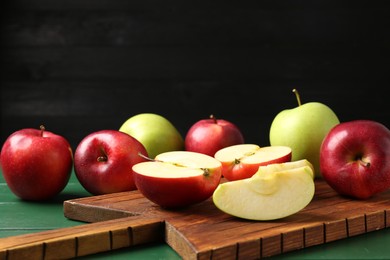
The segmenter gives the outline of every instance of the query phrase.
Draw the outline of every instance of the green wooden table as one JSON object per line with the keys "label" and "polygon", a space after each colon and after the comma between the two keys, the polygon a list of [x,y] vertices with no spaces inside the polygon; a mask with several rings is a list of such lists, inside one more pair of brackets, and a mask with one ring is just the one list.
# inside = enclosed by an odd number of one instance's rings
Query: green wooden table
{"label": "green wooden table", "polygon": [[[0,176],[0,237],[5,237],[54,229],[85,224],[84,222],[70,220],[64,217],[62,204],[64,200],[90,196],[83,188],[73,174],[67,186],[62,193],[53,200],[45,203],[29,202],[22,201],[13,194],[9,189],[1,173]],[[390,259],[390,229],[388,228],[362,235],[292,252],[269,258],[272,259]],[[128,248],[82,257],[82,259],[180,259],[180,256],[165,243],[156,243]]]}

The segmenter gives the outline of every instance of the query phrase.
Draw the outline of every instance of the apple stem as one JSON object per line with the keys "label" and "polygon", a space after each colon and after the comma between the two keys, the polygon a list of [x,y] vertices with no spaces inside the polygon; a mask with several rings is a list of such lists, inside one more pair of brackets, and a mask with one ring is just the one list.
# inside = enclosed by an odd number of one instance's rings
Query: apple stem
{"label": "apple stem", "polygon": [[362,160],[359,160],[359,161],[362,165],[366,167],[370,167],[370,162],[366,162]]}
{"label": "apple stem", "polygon": [[299,93],[297,89],[294,89],[292,90],[294,94],[295,93],[298,104],[298,106],[301,106],[301,101]]}
{"label": "apple stem", "polygon": [[155,161],[157,160],[148,157],[144,155],[140,152],[139,151],[138,155],[143,158],[149,161]]}
{"label": "apple stem", "polygon": [[44,125],[40,125],[41,135],[42,138],[43,136],[43,132],[44,134],[45,129]]}
{"label": "apple stem", "polygon": [[203,172],[203,176],[207,177],[208,176],[210,175],[210,170],[206,168],[201,168],[202,171],[203,169],[204,174]]}
{"label": "apple stem", "polygon": [[97,161],[100,162],[106,162],[108,160],[107,155],[104,149],[102,148],[104,147],[100,147],[101,152],[103,155],[97,157]]}
{"label": "apple stem", "polygon": [[210,119],[212,119],[216,125],[217,121],[217,120],[213,114],[210,115]]}
{"label": "apple stem", "polygon": [[98,162],[106,162],[107,161],[107,157],[105,156],[99,156],[97,159]]}
{"label": "apple stem", "polygon": [[153,159],[146,156],[139,152],[138,155],[146,160],[154,162],[170,163],[170,164],[181,167],[185,167],[183,165],[176,163],[166,162],[159,160]]}

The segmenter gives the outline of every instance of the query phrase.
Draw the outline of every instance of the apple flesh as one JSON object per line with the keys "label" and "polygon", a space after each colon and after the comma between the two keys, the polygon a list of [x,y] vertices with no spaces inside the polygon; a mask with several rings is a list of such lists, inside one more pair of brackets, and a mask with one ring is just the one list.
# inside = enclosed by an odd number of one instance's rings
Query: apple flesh
{"label": "apple flesh", "polygon": [[314,197],[315,187],[313,176],[312,165],[306,160],[298,163],[292,162],[288,162],[277,165],[260,166],[258,172],[250,178],[220,184],[213,194],[213,201],[217,208],[226,213],[233,216],[245,219],[263,221],[279,219],[292,215],[300,211],[308,205]]}
{"label": "apple flesh", "polygon": [[13,193],[23,200],[36,201],[41,201],[51,199],[62,191],[68,183],[71,174],[73,163],[73,159],[72,150],[69,143],[64,137],[45,130],[42,125],[40,129],[22,129],[15,132],[8,137],[3,145],[1,153],[1,165],[4,178],[8,186]]}
{"label": "apple flesh", "polygon": [[275,163],[259,167],[262,168],[258,170],[254,175],[259,175],[271,173],[276,172],[289,170],[293,169],[300,168],[307,166],[312,170],[308,171],[311,175],[314,180],[315,176],[314,167],[312,163],[305,159],[302,159],[302,160],[286,162],[287,163]]}
{"label": "apple flesh", "polygon": [[139,141],[127,134],[116,130],[100,130],[87,135],[78,145],[75,151],[74,166],[75,173],[81,185],[89,192],[94,195],[99,195],[117,192],[130,191],[136,189],[131,168],[134,164],[146,161],[144,157],[139,156],[140,153],[147,157],[147,151]]}
{"label": "apple flesh", "polygon": [[220,162],[214,158],[204,154],[186,151],[173,151],[160,154],[153,160],[136,164],[132,167],[135,183],[139,191],[149,200],[165,208],[175,208],[188,206],[197,203],[201,202],[211,197],[214,191],[219,184],[221,177],[222,166]]}
{"label": "apple flesh", "polygon": [[233,145],[240,144],[244,144],[244,139],[243,135],[240,130],[236,125],[229,121],[222,119],[218,119],[211,115],[209,119],[203,119],[197,122],[191,126],[186,135],[185,140],[185,150],[189,151],[202,153],[210,156],[214,156],[217,151],[223,148]]}
{"label": "apple flesh", "polygon": [[143,144],[147,151],[149,157],[153,158],[157,155],[164,152],[173,151],[184,150],[184,141],[182,135],[170,121],[164,117],[160,115],[152,113],[142,113],[133,116],[126,120],[119,129],[119,131],[129,134]]}
{"label": "apple flesh", "polygon": [[390,130],[381,123],[369,120],[353,120],[355,121],[344,122],[334,127],[325,138],[321,146],[320,161],[321,172],[323,177],[328,184],[340,194],[359,199],[367,199],[390,188]]}
{"label": "apple flesh", "polygon": [[312,163],[315,169],[316,177],[321,178],[319,162],[321,143],[331,128],[340,123],[339,119],[332,109],[323,103],[315,102],[310,102],[303,104],[301,104],[299,96],[296,90],[294,90],[298,101],[298,107],[290,109],[286,109],[278,113],[273,120],[270,128],[269,137],[271,146],[287,146],[292,148],[292,161],[307,159]]}
{"label": "apple flesh", "polygon": [[271,146],[263,147],[253,144],[240,144],[227,147],[217,151],[214,157],[222,163],[222,175],[229,181],[238,180],[252,177],[257,171],[260,166],[276,163],[282,163],[291,161],[292,152],[290,147],[284,146]]}

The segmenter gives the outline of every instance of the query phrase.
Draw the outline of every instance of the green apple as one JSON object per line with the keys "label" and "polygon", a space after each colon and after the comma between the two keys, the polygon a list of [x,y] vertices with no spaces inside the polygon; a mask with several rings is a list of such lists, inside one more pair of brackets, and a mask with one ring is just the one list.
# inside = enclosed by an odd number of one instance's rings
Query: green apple
{"label": "green apple", "polygon": [[230,215],[245,219],[262,221],[280,219],[294,214],[300,211],[310,203],[314,196],[315,189],[314,176],[311,164],[306,160],[299,160],[298,163],[294,162],[288,162],[277,164],[272,164],[265,166],[260,166],[257,172],[250,178],[234,181],[226,182],[219,185],[213,194],[213,201],[217,208]]}
{"label": "green apple", "polygon": [[340,123],[339,119],[332,109],[322,103],[316,102],[312,102],[301,104],[298,92],[294,88],[298,103],[298,107],[284,110],[278,113],[271,124],[269,135],[270,143],[271,146],[289,146],[292,150],[292,161],[303,159],[306,159],[313,164],[316,178],[321,176],[319,164],[320,148],[323,140],[332,127]]}
{"label": "green apple", "polygon": [[136,139],[144,145],[150,158],[154,158],[160,153],[172,151],[179,151],[184,149],[184,141],[182,136],[172,123],[164,117],[160,115],[152,113],[141,113],[131,117],[123,123],[119,130],[119,131],[127,133]]}

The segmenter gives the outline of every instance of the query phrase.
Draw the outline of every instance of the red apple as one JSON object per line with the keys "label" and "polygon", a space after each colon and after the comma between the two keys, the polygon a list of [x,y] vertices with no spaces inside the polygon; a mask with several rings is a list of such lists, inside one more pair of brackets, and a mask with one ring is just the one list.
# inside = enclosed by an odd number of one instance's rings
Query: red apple
{"label": "red apple", "polygon": [[87,135],[78,145],[75,151],[74,165],[75,173],[80,183],[86,190],[94,195],[98,195],[110,193],[134,190],[136,189],[131,168],[135,164],[147,160],[139,155],[139,153],[148,157],[145,147],[141,143],[131,136],[117,130],[101,130]]}
{"label": "red apple", "polygon": [[238,144],[244,144],[244,139],[243,135],[238,127],[233,123],[223,119],[216,119],[212,114],[209,119],[204,119],[197,122],[193,125],[191,127],[187,133],[185,139],[185,150],[189,151],[202,153],[210,156],[214,156],[217,151],[225,147]]}
{"label": "red apple", "polygon": [[360,199],[367,199],[378,193],[382,192],[390,188],[390,131],[382,124],[378,122],[367,120],[357,120],[341,123],[332,128],[323,141],[320,151],[320,167],[323,178],[330,186],[340,194]]}
{"label": "red apple", "polygon": [[45,130],[42,125],[40,130],[28,128],[19,130],[15,132],[8,137],[3,145],[1,153],[1,165],[4,178],[11,191],[21,199],[33,201],[39,201],[51,199],[62,191],[68,183],[71,174],[73,163],[72,150],[67,140],[61,136]]}
{"label": "red apple", "polygon": [[214,157],[222,163],[222,175],[229,181],[244,179],[252,177],[258,170],[259,166],[264,166],[269,164],[291,162],[292,152],[291,147],[283,146],[269,146],[260,148],[258,145],[252,144],[240,144],[226,147],[216,152]]}
{"label": "red apple", "polygon": [[138,189],[146,198],[162,207],[169,208],[175,208],[188,206],[197,203],[201,202],[211,197],[214,191],[219,184],[221,177],[221,163],[213,157],[200,153],[185,151],[173,151],[159,154],[153,161],[138,163],[132,167],[133,172],[136,185]]}

